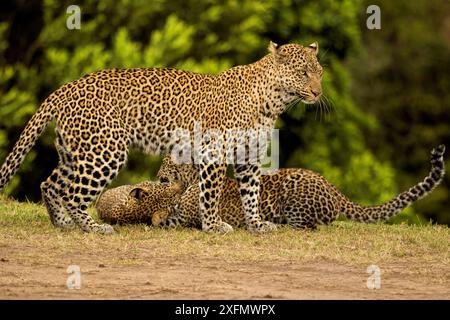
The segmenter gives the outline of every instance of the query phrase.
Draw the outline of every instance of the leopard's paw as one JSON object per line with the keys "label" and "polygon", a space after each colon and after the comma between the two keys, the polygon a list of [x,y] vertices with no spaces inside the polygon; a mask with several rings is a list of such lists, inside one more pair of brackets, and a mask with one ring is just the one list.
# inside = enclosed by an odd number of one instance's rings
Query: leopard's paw
{"label": "leopard's paw", "polygon": [[266,233],[278,230],[276,224],[273,223],[268,221],[261,221],[256,224],[248,226],[248,230],[251,232],[256,233]]}
{"label": "leopard's paw", "polygon": [[111,225],[107,224],[98,224],[94,226],[93,226],[91,230],[90,231],[92,232],[101,234],[106,235],[114,234],[115,233],[114,229]]}
{"label": "leopard's paw", "polygon": [[216,224],[207,226],[208,225],[203,224],[202,228],[204,232],[219,234],[225,234],[233,231],[233,227],[227,223],[221,221],[217,223]]}
{"label": "leopard's paw", "polygon": [[54,221],[53,223],[55,227],[65,229],[71,230],[76,228],[77,226],[73,220],[69,217],[63,217],[65,218],[61,221]]}

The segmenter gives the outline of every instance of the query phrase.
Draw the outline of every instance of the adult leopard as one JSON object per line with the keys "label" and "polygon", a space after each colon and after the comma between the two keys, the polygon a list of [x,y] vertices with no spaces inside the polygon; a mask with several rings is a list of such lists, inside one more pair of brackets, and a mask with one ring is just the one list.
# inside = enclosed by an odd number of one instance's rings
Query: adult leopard
{"label": "adult leopard", "polygon": [[[87,214],[87,208],[117,174],[126,161],[129,148],[136,147],[148,153],[158,153],[170,150],[176,142],[173,138],[174,130],[183,129],[192,132],[196,123],[200,123],[203,130],[249,129],[272,128],[278,116],[293,101],[300,99],[305,103],[316,103],[322,94],[321,86],[322,68],[317,60],[318,44],[314,43],[305,47],[298,44],[277,45],[271,42],[269,46],[270,53],[253,64],[234,67],[217,75],[207,75],[166,68],[114,69],[95,72],[64,85],[49,95],[28,123],[0,170],[0,190],[8,183],[35,142],[51,120],[56,122],[56,146],[60,158],[58,166],[41,186],[42,196],[53,225],[57,227],[72,228],[77,225],[86,232],[112,233],[114,229],[110,225],[97,223]],[[228,232],[233,228],[221,220],[218,214],[218,203],[226,169],[226,163],[215,161],[200,161],[200,207],[202,214],[202,230],[209,232]],[[250,231],[261,232],[273,229],[273,225],[261,221],[258,210],[260,166],[256,163],[247,162],[235,166],[247,226]],[[206,143],[202,146],[202,152],[210,152]]]}

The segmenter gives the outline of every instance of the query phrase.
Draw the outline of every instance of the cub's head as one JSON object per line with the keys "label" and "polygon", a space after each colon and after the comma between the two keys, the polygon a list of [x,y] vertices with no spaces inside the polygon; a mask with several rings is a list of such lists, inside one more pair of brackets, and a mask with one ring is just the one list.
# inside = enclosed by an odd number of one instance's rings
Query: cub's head
{"label": "cub's head", "polygon": [[178,201],[181,194],[184,190],[183,186],[180,182],[166,183],[156,183],[155,182],[138,185],[130,191],[127,198],[126,205],[128,212],[139,216],[148,217],[154,226],[159,225],[173,210]]}
{"label": "cub's head", "polygon": [[178,164],[172,159],[171,155],[166,155],[163,160],[160,168],[157,174],[159,180],[164,183],[177,181],[182,183],[186,189],[190,185],[199,182],[199,175],[197,167],[191,164]]}
{"label": "cub's head", "polygon": [[322,94],[322,89],[321,82],[323,70],[317,59],[317,55],[319,50],[319,44],[315,42],[306,47],[296,44],[288,44],[279,46],[271,41],[268,49],[273,57],[276,80],[284,92],[293,96],[299,97],[301,101],[308,104],[312,104],[318,101]]}

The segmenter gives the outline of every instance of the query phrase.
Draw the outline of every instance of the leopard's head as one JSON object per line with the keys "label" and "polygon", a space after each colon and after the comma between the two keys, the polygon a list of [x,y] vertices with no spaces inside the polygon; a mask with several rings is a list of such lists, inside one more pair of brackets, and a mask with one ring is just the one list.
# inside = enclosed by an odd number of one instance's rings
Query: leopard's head
{"label": "leopard's head", "polygon": [[310,104],[316,103],[320,98],[322,94],[322,89],[321,82],[323,70],[317,59],[317,55],[319,50],[319,46],[317,42],[305,47],[301,45],[295,44],[278,45],[270,41],[269,50],[273,57],[275,73],[275,80],[284,92],[290,95],[300,98],[303,103]]}
{"label": "leopard's head", "polygon": [[138,214],[144,215],[151,218],[152,225],[157,225],[171,213],[179,200],[180,196],[184,190],[183,184],[179,182],[165,183],[158,183],[149,183],[140,185],[136,185],[136,187],[131,190],[127,198],[126,206],[128,211]]}
{"label": "leopard's head", "polygon": [[174,161],[170,155],[166,155],[163,159],[161,166],[157,174],[159,180],[164,183],[177,181],[182,183],[185,188],[192,184],[199,182],[199,173],[197,167],[191,164],[179,164]]}

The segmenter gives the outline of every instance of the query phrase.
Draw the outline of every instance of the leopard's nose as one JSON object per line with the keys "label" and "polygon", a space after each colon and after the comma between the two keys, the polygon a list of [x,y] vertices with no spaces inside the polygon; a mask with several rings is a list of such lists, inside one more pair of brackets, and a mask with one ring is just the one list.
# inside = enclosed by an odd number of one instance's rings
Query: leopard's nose
{"label": "leopard's nose", "polygon": [[311,89],[311,93],[315,96],[313,97],[317,97],[321,95],[322,91],[319,89]]}

